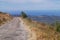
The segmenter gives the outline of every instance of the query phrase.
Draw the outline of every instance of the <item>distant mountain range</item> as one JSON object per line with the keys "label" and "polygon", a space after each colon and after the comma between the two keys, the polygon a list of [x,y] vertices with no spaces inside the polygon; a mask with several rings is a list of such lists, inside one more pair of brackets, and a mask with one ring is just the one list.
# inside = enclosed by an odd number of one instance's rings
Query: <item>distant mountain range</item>
{"label": "distant mountain range", "polygon": [[60,21],[60,16],[51,16],[44,15],[40,16],[29,16],[29,18],[31,18],[33,20],[40,22],[49,23],[53,23],[57,21]]}

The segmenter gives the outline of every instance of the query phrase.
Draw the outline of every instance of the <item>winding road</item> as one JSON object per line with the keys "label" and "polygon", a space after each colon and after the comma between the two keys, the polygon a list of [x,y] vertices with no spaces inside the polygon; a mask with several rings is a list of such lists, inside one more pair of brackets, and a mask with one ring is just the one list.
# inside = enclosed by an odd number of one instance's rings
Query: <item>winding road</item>
{"label": "winding road", "polygon": [[27,33],[29,33],[25,30],[25,26],[24,28],[23,26],[20,22],[19,17],[14,17],[11,21],[4,24],[5,25],[0,26],[0,40],[27,40]]}

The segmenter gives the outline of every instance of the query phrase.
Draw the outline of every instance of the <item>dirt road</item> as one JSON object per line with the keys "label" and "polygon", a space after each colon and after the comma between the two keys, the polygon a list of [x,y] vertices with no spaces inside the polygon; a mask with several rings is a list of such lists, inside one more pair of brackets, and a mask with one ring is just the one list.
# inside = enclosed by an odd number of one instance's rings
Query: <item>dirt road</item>
{"label": "dirt road", "polygon": [[22,26],[18,17],[15,17],[13,20],[1,26],[0,27],[0,40],[27,40],[27,32],[23,26]]}

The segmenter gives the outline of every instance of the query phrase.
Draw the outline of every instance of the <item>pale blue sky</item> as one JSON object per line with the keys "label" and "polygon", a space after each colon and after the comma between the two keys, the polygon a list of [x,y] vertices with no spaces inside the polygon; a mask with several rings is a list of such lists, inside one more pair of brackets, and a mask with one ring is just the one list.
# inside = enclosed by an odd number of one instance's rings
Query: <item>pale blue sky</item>
{"label": "pale blue sky", "polygon": [[60,0],[0,0],[0,11],[13,10],[60,10]]}

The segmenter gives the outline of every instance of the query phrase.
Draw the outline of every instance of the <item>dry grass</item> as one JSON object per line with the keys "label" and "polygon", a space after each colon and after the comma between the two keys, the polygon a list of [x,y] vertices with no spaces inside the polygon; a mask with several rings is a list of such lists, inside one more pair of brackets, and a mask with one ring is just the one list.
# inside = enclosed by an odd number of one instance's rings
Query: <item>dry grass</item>
{"label": "dry grass", "polygon": [[1,25],[8,21],[12,19],[12,18],[9,14],[1,12],[0,13],[0,25]]}
{"label": "dry grass", "polygon": [[55,28],[52,27],[52,26],[42,23],[30,20],[31,19],[23,19],[24,22],[27,26],[28,27],[32,30],[30,31],[34,31],[36,33],[37,37],[37,39],[35,40],[60,40],[60,33],[56,32]]}

